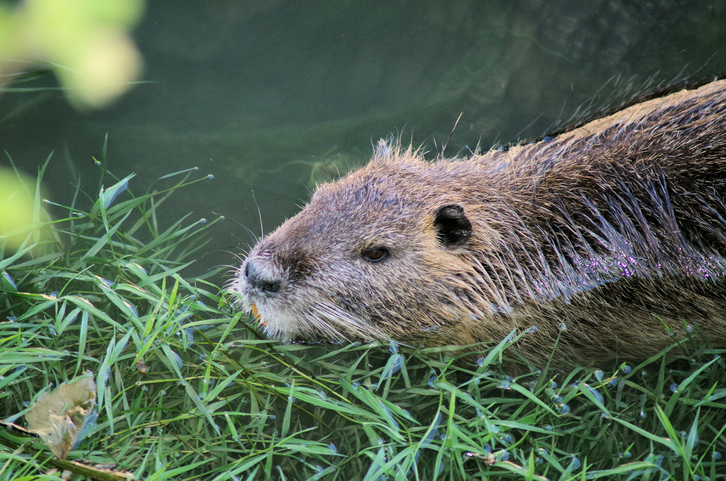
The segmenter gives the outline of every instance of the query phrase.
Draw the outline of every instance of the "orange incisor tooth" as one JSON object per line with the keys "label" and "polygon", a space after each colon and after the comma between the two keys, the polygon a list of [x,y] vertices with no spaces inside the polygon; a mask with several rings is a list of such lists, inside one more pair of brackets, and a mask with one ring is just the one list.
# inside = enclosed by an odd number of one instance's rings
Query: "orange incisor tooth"
{"label": "orange incisor tooth", "polygon": [[252,312],[255,318],[262,326],[266,326],[266,324],[261,318],[256,307],[257,306],[253,304],[251,305],[252,311]]}

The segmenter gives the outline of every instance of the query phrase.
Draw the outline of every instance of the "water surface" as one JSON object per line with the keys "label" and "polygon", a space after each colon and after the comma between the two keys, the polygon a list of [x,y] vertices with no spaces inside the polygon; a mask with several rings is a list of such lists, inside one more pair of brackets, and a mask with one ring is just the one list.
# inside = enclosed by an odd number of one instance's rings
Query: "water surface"
{"label": "water surface", "polygon": [[[377,138],[398,134],[407,142],[425,146],[433,158],[446,141],[459,114],[464,112],[446,152],[451,154],[544,135],[568,119],[593,97],[595,106],[611,103],[610,94],[631,95],[647,84],[687,76],[698,78],[726,73],[726,1],[587,1],[486,1],[322,2],[216,0],[201,2],[149,2],[146,15],[134,34],[145,60],[144,81],[109,109],[84,114],[73,110],[59,92],[7,93],[0,98],[0,146],[31,174],[54,151],[45,181],[52,201],[69,204],[77,177],[88,192],[97,190],[98,171],[90,156],[99,157],[105,134],[109,134],[109,167],[119,178],[137,172],[129,188],[141,193],[161,175],[198,165],[200,177],[211,173],[215,176],[175,197],[166,214],[170,223],[190,211],[193,218],[223,215],[227,219],[213,229],[213,241],[190,273],[201,273],[216,265],[234,263],[231,256],[299,210],[316,181],[325,180],[366,161]],[[55,85],[50,76],[37,79],[36,86]]]}

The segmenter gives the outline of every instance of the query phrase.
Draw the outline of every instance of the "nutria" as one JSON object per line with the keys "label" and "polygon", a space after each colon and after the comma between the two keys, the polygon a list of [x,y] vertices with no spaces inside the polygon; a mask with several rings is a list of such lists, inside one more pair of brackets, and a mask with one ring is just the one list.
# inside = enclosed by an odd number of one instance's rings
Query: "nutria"
{"label": "nutria", "polygon": [[496,344],[511,332],[531,329],[514,348],[535,367],[543,366],[550,357],[559,365],[644,359],[687,335],[726,347],[726,79],[646,101],[553,138],[460,159],[425,161],[422,152],[381,140],[370,163],[336,182],[320,185],[303,211],[260,240],[235,273],[231,286],[272,337],[284,339],[390,338],[404,342],[432,345]]}

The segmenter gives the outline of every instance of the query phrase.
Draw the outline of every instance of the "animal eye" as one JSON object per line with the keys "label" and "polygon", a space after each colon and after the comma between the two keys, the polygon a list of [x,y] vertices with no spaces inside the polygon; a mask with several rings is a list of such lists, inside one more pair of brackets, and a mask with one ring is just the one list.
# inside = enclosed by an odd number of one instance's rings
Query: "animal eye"
{"label": "animal eye", "polygon": [[384,247],[375,247],[363,251],[362,255],[364,259],[370,262],[379,262],[389,257],[390,253],[388,249]]}

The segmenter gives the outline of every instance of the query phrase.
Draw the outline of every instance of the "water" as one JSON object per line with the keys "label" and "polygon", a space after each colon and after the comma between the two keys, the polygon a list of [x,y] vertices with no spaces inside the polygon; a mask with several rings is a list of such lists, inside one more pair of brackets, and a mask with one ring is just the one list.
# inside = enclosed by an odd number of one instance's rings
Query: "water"
{"label": "water", "polygon": [[[51,201],[68,205],[78,176],[85,191],[97,192],[98,170],[90,156],[99,156],[107,132],[109,168],[120,178],[136,173],[127,186],[133,193],[142,192],[156,179],[168,173],[197,166],[200,176],[215,175],[176,196],[165,212],[170,222],[193,210],[193,219],[225,216],[226,220],[214,227],[213,240],[190,274],[198,274],[215,265],[236,263],[230,252],[239,252],[299,210],[315,182],[336,177],[338,173],[365,162],[378,138],[396,134],[435,153],[446,141],[460,112],[464,114],[447,148],[447,154],[543,135],[575,113],[578,106],[595,95],[601,99],[621,90],[631,81],[642,86],[648,78],[670,79],[682,72],[708,75],[726,73],[726,59],[718,55],[726,39],[725,2],[656,1],[647,3],[595,1],[576,6],[566,1],[511,0],[435,2],[300,2],[284,0],[257,3],[220,0],[213,2],[151,2],[134,36],[145,60],[144,82],[102,112],[76,112],[58,92],[8,93],[0,97],[0,145],[31,175],[53,150],[55,154],[44,181]],[[34,85],[55,85],[51,76],[43,76]]]}

